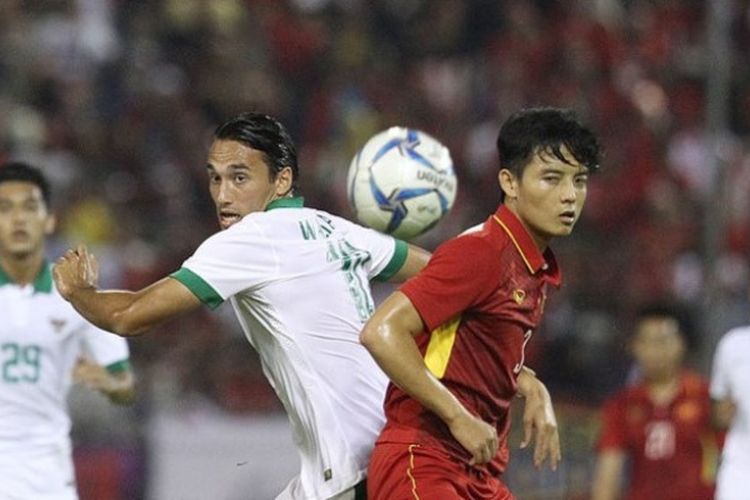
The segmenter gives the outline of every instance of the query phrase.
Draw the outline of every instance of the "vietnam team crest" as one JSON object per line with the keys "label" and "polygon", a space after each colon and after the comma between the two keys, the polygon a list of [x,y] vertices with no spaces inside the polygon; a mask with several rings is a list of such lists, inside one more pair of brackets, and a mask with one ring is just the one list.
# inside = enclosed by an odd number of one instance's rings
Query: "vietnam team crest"
{"label": "vietnam team crest", "polygon": [[519,305],[524,301],[526,297],[526,293],[524,290],[520,289],[516,289],[512,292],[512,296],[515,302]]}

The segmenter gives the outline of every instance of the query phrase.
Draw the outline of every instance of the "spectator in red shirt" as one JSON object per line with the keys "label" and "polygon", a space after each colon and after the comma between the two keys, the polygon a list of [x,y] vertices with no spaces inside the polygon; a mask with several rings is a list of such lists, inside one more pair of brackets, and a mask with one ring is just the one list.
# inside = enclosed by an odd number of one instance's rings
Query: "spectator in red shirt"
{"label": "spectator in red shirt", "polygon": [[[624,487],[626,500],[709,500],[713,498],[716,463],[718,456],[718,438],[711,426],[710,400],[707,381],[703,377],[684,368],[683,363],[689,342],[690,330],[683,312],[673,306],[653,304],[639,311],[630,347],[635,360],[638,381],[620,391],[605,403],[602,418],[602,429],[597,447],[598,457],[593,486],[592,500],[607,500],[622,497],[622,478],[627,477]],[[625,472],[629,462],[629,475]]]}
{"label": "spectator in red shirt", "polygon": [[580,124],[571,112],[549,108],[523,110],[509,118],[501,129],[497,142],[500,161],[499,183],[504,197],[500,208],[484,222],[439,247],[424,270],[384,301],[364,328],[360,338],[391,380],[385,402],[387,422],[379,437],[369,466],[368,493],[370,499],[437,498],[505,499],[514,497],[498,477],[505,469],[509,454],[507,446],[510,403],[517,393],[543,402],[540,407],[524,409],[524,447],[536,429],[534,461],[538,467],[549,457],[553,470],[561,456],[554,412],[546,389],[524,365],[524,349],[541,318],[548,284],[559,286],[560,273],[548,243],[553,237],[570,235],[584,205],[588,175],[599,167],[599,142],[592,132]]}

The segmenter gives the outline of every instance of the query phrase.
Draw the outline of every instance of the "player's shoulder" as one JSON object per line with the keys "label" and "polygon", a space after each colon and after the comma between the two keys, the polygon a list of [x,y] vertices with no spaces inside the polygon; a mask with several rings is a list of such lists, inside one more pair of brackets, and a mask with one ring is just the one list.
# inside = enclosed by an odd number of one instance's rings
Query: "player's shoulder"
{"label": "player's shoulder", "polygon": [[438,246],[436,253],[443,251],[459,252],[466,258],[484,258],[492,261],[496,261],[500,260],[504,251],[511,242],[508,238],[503,237],[504,235],[493,230],[492,226],[485,222],[471,227],[461,233]]}
{"label": "player's shoulder", "polygon": [[750,338],[750,325],[746,325],[738,327],[732,329],[727,332],[722,339],[727,342],[731,342],[748,341]]}
{"label": "player's shoulder", "polygon": [[372,240],[383,241],[396,239],[391,235],[387,234],[341,216],[319,209],[309,209],[304,221],[312,221],[318,230],[322,232],[321,236],[328,237],[334,234],[347,238],[351,237],[359,241],[368,241]]}
{"label": "player's shoulder", "polygon": [[267,243],[274,246],[282,247],[289,243],[295,244],[301,241],[318,242],[333,239],[339,240],[343,238],[351,243],[367,246],[376,242],[392,241],[393,237],[324,210],[307,207],[299,207],[291,209],[272,210],[261,214],[254,220],[248,221],[249,226],[244,230],[254,232],[256,238],[264,238]]}
{"label": "player's shoulder", "polygon": [[628,383],[615,391],[608,399],[610,404],[625,405],[640,404],[648,399],[648,391],[646,386],[641,380],[633,383]]}
{"label": "player's shoulder", "polygon": [[630,384],[615,390],[606,397],[604,399],[601,406],[601,411],[605,414],[610,416],[623,414],[630,407],[634,406],[639,406],[644,399],[642,393],[637,384]]}
{"label": "player's shoulder", "polygon": [[278,209],[251,213],[245,216],[239,221],[225,229],[217,231],[203,241],[202,246],[241,241],[258,241],[269,238],[269,235],[277,236],[281,233],[290,230],[298,231],[300,222],[318,212],[318,211],[304,207],[290,209]]}
{"label": "player's shoulder", "polygon": [[682,372],[682,384],[687,394],[690,395],[701,394],[699,395],[707,394],[709,389],[709,383],[708,379],[698,372],[687,369]]}
{"label": "player's shoulder", "polygon": [[356,224],[344,218],[316,208],[300,206],[300,207],[277,209],[254,213],[247,216],[229,230],[238,225],[238,230],[246,232],[265,232],[272,231],[276,233],[288,230],[297,232],[301,225],[320,225],[332,229]]}
{"label": "player's shoulder", "polygon": [[263,211],[255,212],[247,215],[240,221],[228,229],[236,228],[242,231],[253,231],[268,226],[277,228],[281,225],[289,223],[293,224],[302,219],[321,214],[326,214],[323,211],[308,207],[300,206],[299,207],[279,208]]}
{"label": "player's shoulder", "polygon": [[744,325],[746,326],[737,327],[730,330],[720,338],[718,345],[720,349],[732,351],[738,348],[750,348],[750,325]]}
{"label": "player's shoulder", "polygon": [[483,232],[483,230],[465,232],[440,244],[435,250],[427,265],[428,268],[439,275],[454,274],[462,276],[466,280],[470,280],[478,287],[498,287],[498,281],[507,276],[502,271],[503,261],[496,248]]}
{"label": "player's shoulder", "polygon": [[324,210],[308,207],[304,207],[302,211],[298,212],[298,217],[314,217],[323,221],[326,221],[337,227],[357,228],[371,230],[373,230],[369,228],[338,215],[333,214]]}

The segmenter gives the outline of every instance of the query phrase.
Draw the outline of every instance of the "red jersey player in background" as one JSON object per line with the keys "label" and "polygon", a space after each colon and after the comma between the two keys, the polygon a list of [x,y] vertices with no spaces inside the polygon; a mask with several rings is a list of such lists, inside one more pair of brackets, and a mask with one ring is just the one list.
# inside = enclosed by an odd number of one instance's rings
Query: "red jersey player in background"
{"label": "red jersey player in background", "polygon": [[[684,368],[683,363],[691,333],[683,311],[672,306],[654,304],[643,308],[638,315],[630,346],[635,362],[639,381],[621,390],[604,404],[602,429],[598,444],[598,457],[591,500],[608,500],[622,497],[622,479],[626,477],[624,498],[631,500],[708,500],[713,498],[714,483],[718,454],[718,438],[712,427],[708,383],[703,377]],[[629,464],[629,474],[625,473]]]}
{"label": "red jersey player in background", "polygon": [[441,245],[424,270],[384,301],[364,328],[360,339],[392,381],[386,393],[385,407],[387,422],[378,439],[369,467],[368,492],[369,499],[505,499],[514,497],[499,479],[508,462],[509,407],[514,396],[543,390],[547,407],[534,422],[528,420],[529,410],[524,411],[524,447],[531,438],[532,426],[536,431],[534,461],[539,467],[548,457],[554,470],[560,458],[557,426],[547,391],[524,365],[524,348],[541,319],[548,283],[559,287],[561,276],[548,244],[553,237],[570,235],[584,205],[588,175],[599,167],[600,148],[597,138],[568,111],[550,108],[527,109],[510,117],[501,128],[497,142],[500,164],[499,180],[503,203],[484,223]]}

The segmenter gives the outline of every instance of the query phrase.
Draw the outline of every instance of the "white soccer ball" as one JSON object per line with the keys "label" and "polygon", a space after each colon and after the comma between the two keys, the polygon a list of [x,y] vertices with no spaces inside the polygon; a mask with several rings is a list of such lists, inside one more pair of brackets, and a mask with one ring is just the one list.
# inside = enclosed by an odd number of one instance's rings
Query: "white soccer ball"
{"label": "white soccer ball", "polygon": [[410,239],[428,230],[449,212],[454,202],[457,190],[457,182],[449,150],[436,139],[419,130],[400,127],[393,127],[372,136],[358,152],[350,164],[348,175],[348,197],[357,219],[366,226],[402,239]]}

